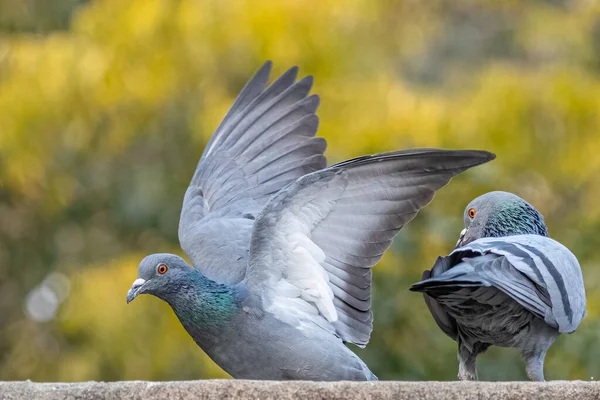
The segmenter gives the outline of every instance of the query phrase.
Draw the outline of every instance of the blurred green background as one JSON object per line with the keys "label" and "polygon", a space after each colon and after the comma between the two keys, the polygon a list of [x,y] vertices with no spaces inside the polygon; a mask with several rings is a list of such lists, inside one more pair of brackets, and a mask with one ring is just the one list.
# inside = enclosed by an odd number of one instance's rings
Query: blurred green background
{"label": "blurred green background", "polygon": [[[533,203],[545,216],[552,236],[570,248],[581,261],[588,297],[588,316],[574,335],[563,335],[550,350],[545,367],[547,379],[592,379],[600,374],[600,269],[600,5],[592,0],[507,1],[275,0],[266,1],[168,0],[0,0],[0,380],[27,379],[43,381],[189,379],[227,377],[190,339],[166,304],[148,295],[126,307],[125,293],[136,276],[139,259],[150,252],[181,252],[177,239],[178,217],[184,193],[204,145],[245,82],[267,58],[274,60],[277,75],[294,64],[315,77],[314,91],[322,97],[320,135],[327,138],[329,163],[363,154],[412,147],[476,148],[497,152],[497,160],[454,179],[399,235],[374,272],[375,328],[368,348],[357,352],[381,379],[455,380],[457,371],[456,344],[438,329],[419,296],[407,290],[436,259],[452,249],[462,227],[462,210],[471,199],[489,190],[511,190]],[[494,348],[479,359],[480,380],[525,379],[524,367],[517,350]]]}

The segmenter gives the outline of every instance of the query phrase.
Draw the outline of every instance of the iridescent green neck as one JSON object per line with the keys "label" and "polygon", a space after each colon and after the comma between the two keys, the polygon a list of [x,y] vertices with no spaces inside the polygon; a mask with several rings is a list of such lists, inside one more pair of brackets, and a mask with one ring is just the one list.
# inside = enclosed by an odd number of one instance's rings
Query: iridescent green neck
{"label": "iridescent green neck", "polygon": [[184,327],[197,342],[200,337],[216,334],[227,325],[227,324],[239,311],[240,294],[237,287],[217,283],[203,276],[198,270],[191,270],[184,282],[165,299],[171,306]]}
{"label": "iridescent green neck", "polygon": [[544,236],[549,236],[543,217],[538,211],[526,202],[517,200],[513,201],[506,201],[498,204],[488,218],[483,233],[483,237],[498,237],[527,234],[534,234]]}

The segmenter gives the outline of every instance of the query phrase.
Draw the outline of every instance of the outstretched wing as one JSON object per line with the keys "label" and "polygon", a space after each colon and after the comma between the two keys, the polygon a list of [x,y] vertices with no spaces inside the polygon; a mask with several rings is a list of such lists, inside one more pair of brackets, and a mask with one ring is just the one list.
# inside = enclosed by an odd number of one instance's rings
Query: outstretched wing
{"label": "outstretched wing", "polygon": [[[433,292],[441,288],[456,287],[495,287],[509,296],[530,312],[542,319],[549,325],[556,328],[561,332],[573,332],[585,315],[585,291],[580,267],[574,255],[564,246],[550,238],[537,235],[517,235],[508,237],[479,239],[454,251],[449,257],[455,259],[455,265],[440,274],[436,272],[437,262],[432,271],[432,277],[412,286],[411,290],[424,291],[426,298]],[[448,323],[440,325],[440,315],[444,313],[437,308],[429,307],[439,326],[446,331]],[[436,301],[430,298],[428,305]]]}
{"label": "outstretched wing", "polygon": [[230,110],[206,146],[185,196],[179,224],[179,239],[182,247],[195,266],[211,279],[223,283],[236,283],[242,279],[245,272],[252,228],[255,216],[262,208],[270,196],[305,174],[324,168],[327,164],[323,154],[326,147],[325,139],[314,137],[318,126],[318,118],[315,114],[319,104],[318,95],[308,95],[312,85],[312,77],[308,76],[295,83],[298,68],[291,68],[269,87],[265,89],[272,63],[267,62],[241,91]]}
{"label": "outstretched wing", "polygon": [[271,198],[257,219],[253,231],[248,269],[245,282],[249,289],[261,296],[266,310],[272,312],[277,318],[301,327],[309,321],[336,332],[344,341],[363,346],[367,344],[372,330],[371,293],[371,267],[377,263],[397,232],[416,215],[419,210],[431,201],[435,191],[445,185],[452,177],[469,168],[493,159],[493,154],[476,151],[449,151],[433,149],[415,149],[358,158],[338,164],[303,177]]}

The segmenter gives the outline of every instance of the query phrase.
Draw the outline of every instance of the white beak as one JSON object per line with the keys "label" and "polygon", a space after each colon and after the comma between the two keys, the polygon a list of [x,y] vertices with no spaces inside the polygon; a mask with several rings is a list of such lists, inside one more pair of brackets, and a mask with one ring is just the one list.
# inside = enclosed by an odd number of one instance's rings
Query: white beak
{"label": "white beak", "polygon": [[139,278],[133,282],[133,283],[127,294],[127,303],[131,302],[138,294],[139,290],[146,282],[146,280]]}
{"label": "white beak", "polygon": [[461,231],[461,232],[458,240],[456,244],[457,249],[461,244],[463,239],[467,232],[467,230],[466,228]]}

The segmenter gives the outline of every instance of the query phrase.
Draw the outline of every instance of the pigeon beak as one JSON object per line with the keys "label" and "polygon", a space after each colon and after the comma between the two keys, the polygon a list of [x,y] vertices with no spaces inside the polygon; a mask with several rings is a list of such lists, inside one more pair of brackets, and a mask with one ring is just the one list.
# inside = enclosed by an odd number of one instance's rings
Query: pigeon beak
{"label": "pigeon beak", "polygon": [[467,232],[467,230],[466,228],[461,231],[461,232],[458,240],[456,244],[456,248],[460,247],[462,244],[464,238]]}
{"label": "pigeon beak", "polygon": [[146,280],[139,278],[133,282],[133,283],[127,294],[127,303],[129,303],[135,299],[141,292],[142,285],[143,286],[146,282]]}

